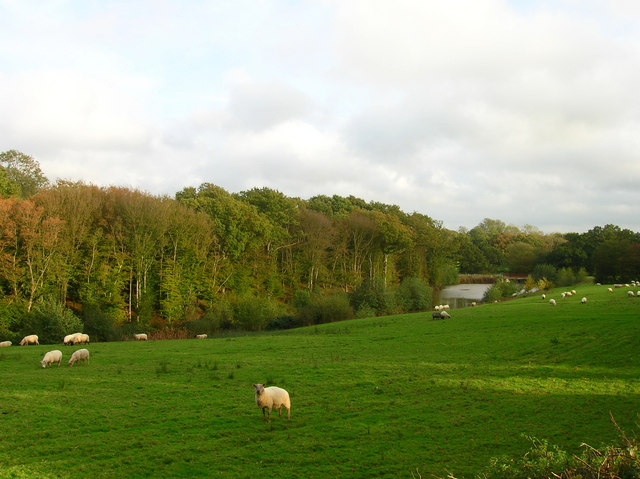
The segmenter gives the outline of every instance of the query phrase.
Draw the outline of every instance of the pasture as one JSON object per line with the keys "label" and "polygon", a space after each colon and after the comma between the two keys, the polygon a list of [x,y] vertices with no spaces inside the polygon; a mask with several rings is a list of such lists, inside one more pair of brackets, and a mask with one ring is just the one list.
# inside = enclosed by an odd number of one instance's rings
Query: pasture
{"label": "pasture", "polygon": [[[0,477],[91,478],[140,477],[219,477],[392,478],[473,477],[488,465],[490,458],[501,455],[523,456],[531,444],[523,435],[546,439],[568,451],[577,452],[583,441],[595,447],[614,441],[618,434],[608,418],[610,412],[623,429],[633,434],[640,414],[640,298],[627,298],[626,288],[607,293],[606,286],[580,285],[577,296],[561,299],[558,289],[548,293],[545,302],[537,295],[451,312],[453,319],[433,321],[431,312],[347,321],[281,332],[197,340],[97,343],[86,346],[91,352],[91,365],[65,365],[75,347],[52,345],[0,348]],[[292,395],[291,421],[273,414],[269,424],[254,403],[252,382],[282,386]],[[63,365],[42,370],[39,362],[50,349],[62,349]],[[555,308],[547,303],[552,296],[558,301]]]}

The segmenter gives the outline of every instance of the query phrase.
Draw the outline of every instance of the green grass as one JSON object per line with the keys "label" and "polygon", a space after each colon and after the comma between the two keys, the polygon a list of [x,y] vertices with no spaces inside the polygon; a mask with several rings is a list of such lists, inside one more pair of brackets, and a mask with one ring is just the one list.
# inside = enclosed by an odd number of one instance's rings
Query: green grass
{"label": "green grass", "polygon": [[[523,434],[547,440],[570,452],[578,452],[583,441],[595,447],[612,441],[618,436],[609,419],[609,411],[624,430],[632,431],[640,413],[640,298],[627,298],[626,289],[608,293],[605,286],[579,286],[578,296],[562,299],[556,290],[556,308],[536,296],[453,311],[451,320],[433,321],[429,313],[362,319],[277,333],[202,340],[99,343],[89,345],[91,365],[65,366],[73,348],[48,345],[0,348],[0,477],[101,478],[130,477],[303,477],[307,478],[348,477],[444,477],[449,472],[469,479],[488,465],[491,457],[506,455],[522,456],[531,445]],[[288,389],[292,400],[291,421],[276,416],[267,424],[254,402],[252,383],[265,382]],[[39,362],[46,351],[57,348],[63,350],[63,366],[42,370]],[[586,305],[579,304],[582,296],[590,298]]]}

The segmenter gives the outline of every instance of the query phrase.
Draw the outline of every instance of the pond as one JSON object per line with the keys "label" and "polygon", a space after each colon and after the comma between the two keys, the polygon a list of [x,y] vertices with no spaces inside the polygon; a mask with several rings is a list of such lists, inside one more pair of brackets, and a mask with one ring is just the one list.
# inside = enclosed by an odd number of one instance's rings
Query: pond
{"label": "pond", "polygon": [[439,299],[436,297],[436,304],[449,304],[451,308],[459,308],[471,306],[471,302],[477,302],[481,301],[485,293],[493,284],[459,284],[457,285],[447,286],[440,291]]}

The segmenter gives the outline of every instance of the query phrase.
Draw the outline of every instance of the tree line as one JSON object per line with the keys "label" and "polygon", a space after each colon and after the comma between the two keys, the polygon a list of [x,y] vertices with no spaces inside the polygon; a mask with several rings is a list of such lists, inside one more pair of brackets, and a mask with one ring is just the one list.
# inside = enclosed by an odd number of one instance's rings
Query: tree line
{"label": "tree line", "polygon": [[209,182],[180,190],[174,197],[154,195],[121,187],[100,187],[81,182],[47,181],[34,158],[11,149],[0,156],[0,336],[16,336],[30,329],[53,338],[71,328],[83,329],[101,340],[116,339],[135,330],[210,332],[233,329],[256,330],[313,324],[352,317],[430,309],[434,291],[457,282],[460,273],[501,274],[511,272],[531,275],[552,281],[567,281],[567,275],[592,274],[601,282],[625,281],[640,274],[640,234],[611,225],[595,227],[586,233],[544,234],[531,225],[521,228],[488,218],[472,229],[454,231],[444,228],[441,222],[421,213],[406,213],[396,206],[349,197],[320,195],[307,199],[290,197],[270,188],[255,188],[234,194]]}

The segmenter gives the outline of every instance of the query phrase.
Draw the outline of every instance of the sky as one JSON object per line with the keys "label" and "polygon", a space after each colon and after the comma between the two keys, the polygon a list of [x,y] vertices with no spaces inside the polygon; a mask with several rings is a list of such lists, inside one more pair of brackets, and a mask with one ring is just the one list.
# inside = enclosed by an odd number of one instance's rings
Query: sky
{"label": "sky", "polygon": [[171,197],[180,190],[210,182],[232,192],[267,187],[304,200],[317,195],[355,196],[365,200],[397,205],[404,211],[426,214],[451,229],[472,228],[488,217],[520,227],[531,224],[546,233],[583,232],[609,223],[640,232],[640,3],[635,0],[165,0],[0,0],[0,151],[17,150],[36,158],[47,178],[80,181],[101,186],[117,185]]}

